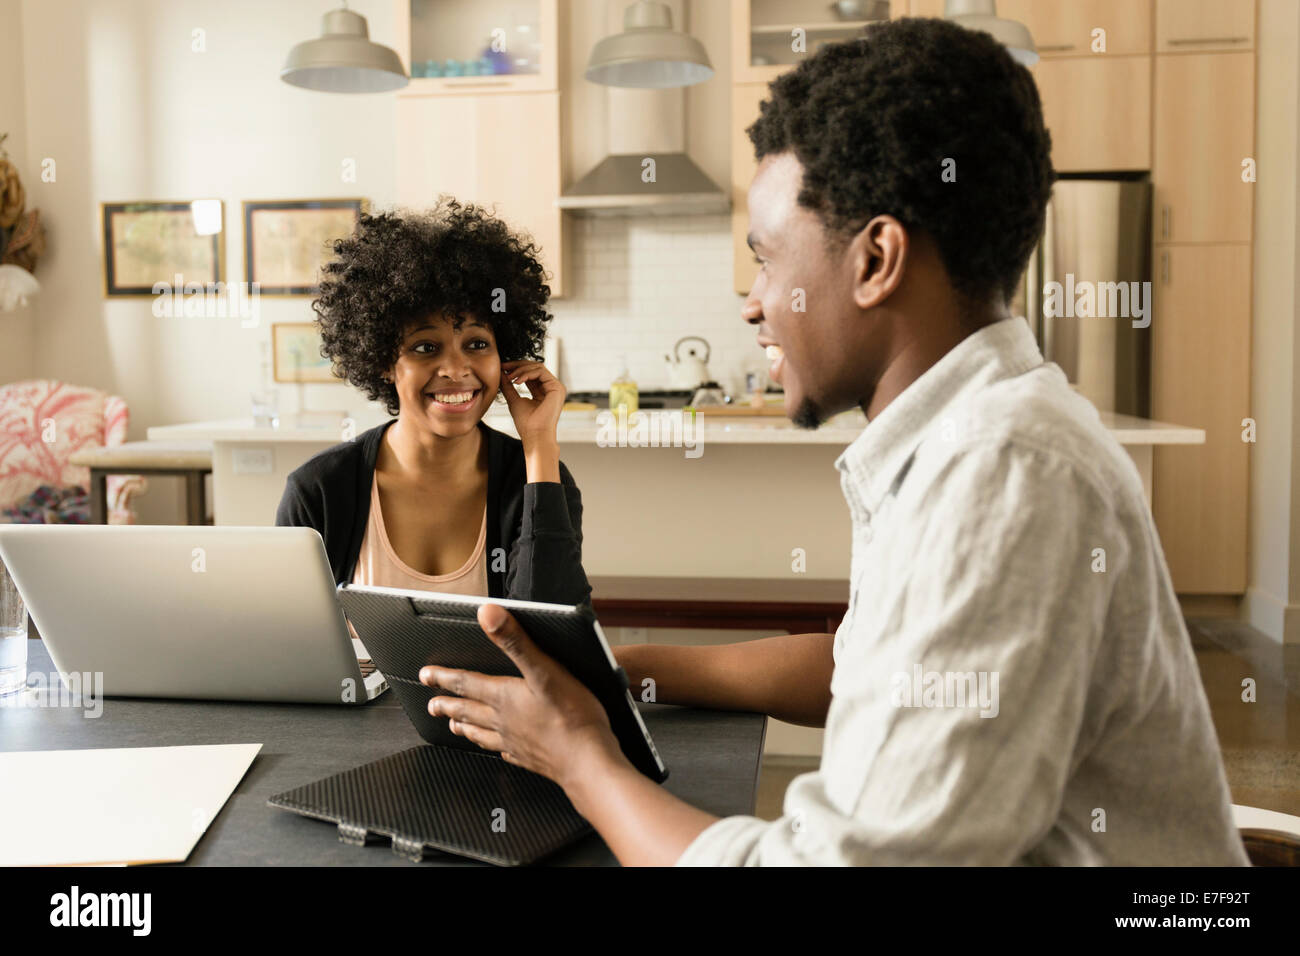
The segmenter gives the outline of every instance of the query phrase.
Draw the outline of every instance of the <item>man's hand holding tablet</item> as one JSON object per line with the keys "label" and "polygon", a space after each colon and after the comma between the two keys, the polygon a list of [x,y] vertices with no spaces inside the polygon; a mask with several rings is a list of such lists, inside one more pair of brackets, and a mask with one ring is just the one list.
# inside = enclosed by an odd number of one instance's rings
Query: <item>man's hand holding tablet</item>
{"label": "man's hand holding tablet", "polygon": [[499,606],[486,604],[479,608],[477,618],[485,633],[513,662],[524,678],[487,675],[470,671],[427,666],[420,670],[421,683],[459,695],[433,697],[428,706],[430,715],[448,717],[453,732],[488,750],[499,752],[503,759],[566,786],[565,777],[589,761],[621,764],[632,769],[611,729],[607,713],[597,698],[562,666],[536,646],[512,615]]}
{"label": "man's hand holding tablet", "polygon": [[593,694],[551,657],[540,650],[511,614],[498,606],[486,603],[477,610],[479,626],[521,672],[521,678],[488,675],[430,665],[420,669],[420,681],[427,686],[442,688],[459,696],[439,696],[428,701],[430,715],[449,717],[450,730],[485,749],[499,752],[505,761],[545,776],[561,786],[578,812],[597,829],[620,861],[626,864],[671,865],[700,832],[719,819],[681,801],[636,770],[622,752],[603,707]]}

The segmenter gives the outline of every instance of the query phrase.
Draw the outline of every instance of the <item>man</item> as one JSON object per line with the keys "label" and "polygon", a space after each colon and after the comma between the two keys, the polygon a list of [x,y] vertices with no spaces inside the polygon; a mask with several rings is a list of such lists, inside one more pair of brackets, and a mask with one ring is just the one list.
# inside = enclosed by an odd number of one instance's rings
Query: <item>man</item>
{"label": "man", "polygon": [[939,20],[900,20],[874,26],[862,40],[831,46],[776,81],[750,134],[761,162],[749,192],[751,240],[761,271],[742,309],[762,345],[779,347],[772,374],[784,385],[787,415],[806,428],[856,404],[870,423],[836,463],[854,524],[850,606],[838,634],[784,637],[714,648],[628,647],[618,653],[633,682],[653,675],[662,701],[754,710],[827,729],[821,768],[792,782],[780,821],[715,817],[690,807],[635,772],[622,756],[596,700],[536,647],[501,608],[484,607],[479,621],[518,666],[524,679],[492,678],[430,666],[421,678],[452,693],[429,702],[464,737],[557,781],[624,864],[1244,864],[1220,756],[1194,659],[1136,470],[1056,366],[1044,363],[1025,320],[1008,315],[1007,303],[1041,231],[1054,174],[1034,80],[991,37]]}

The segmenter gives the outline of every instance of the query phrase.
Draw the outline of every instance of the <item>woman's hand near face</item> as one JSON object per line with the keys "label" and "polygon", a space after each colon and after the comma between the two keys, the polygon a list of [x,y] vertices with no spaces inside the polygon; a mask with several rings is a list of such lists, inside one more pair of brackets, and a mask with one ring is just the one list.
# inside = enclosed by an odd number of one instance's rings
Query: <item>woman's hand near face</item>
{"label": "woman's hand near face", "polygon": [[[556,433],[566,394],[565,386],[541,363],[534,361],[501,362],[502,375],[501,389],[524,447],[528,482],[560,482],[558,444]],[[526,384],[530,394],[526,397],[517,393],[515,384]]]}

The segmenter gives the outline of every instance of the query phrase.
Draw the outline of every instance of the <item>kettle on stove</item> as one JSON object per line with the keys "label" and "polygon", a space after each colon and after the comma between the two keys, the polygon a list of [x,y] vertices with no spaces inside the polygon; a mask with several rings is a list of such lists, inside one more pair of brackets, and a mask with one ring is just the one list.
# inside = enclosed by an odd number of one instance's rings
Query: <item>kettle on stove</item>
{"label": "kettle on stove", "polygon": [[[686,336],[676,342],[671,356],[666,355],[665,360],[668,366],[670,388],[677,390],[694,390],[712,379],[706,366],[711,351],[708,342],[699,336]],[[682,345],[691,341],[699,342],[703,347],[703,358],[699,357],[697,347],[688,347],[684,356],[682,354]]]}

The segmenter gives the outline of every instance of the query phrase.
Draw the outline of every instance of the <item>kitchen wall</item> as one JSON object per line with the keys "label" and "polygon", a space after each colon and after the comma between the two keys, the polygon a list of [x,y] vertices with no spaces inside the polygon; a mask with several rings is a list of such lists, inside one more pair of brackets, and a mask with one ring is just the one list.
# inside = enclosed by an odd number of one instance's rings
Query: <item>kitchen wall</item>
{"label": "kitchen wall", "polygon": [[[42,185],[29,177],[30,202],[41,206],[49,234],[49,252],[41,264],[34,372],[123,394],[131,410],[130,439],[143,439],[148,425],[249,415],[249,393],[259,384],[261,346],[270,340],[269,323],[312,319],[307,299],[262,299],[260,326],[245,330],[236,319],[170,319],[153,317],[150,299],[103,299],[99,203],[135,199],[219,198],[225,202],[227,279],[243,280],[240,200],[292,197],[365,196],[383,206],[393,196],[393,97],[323,95],[293,88],[278,79],[279,68],[292,45],[319,33],[321,15],[331,4],[304,0],[289,2],[174,0],[24,0],[21,21],[26,123],[26,169],[35,173],[43,156],[57,161],[57,182]],[[179,479],[153,479],[138,508],[143,522],[179,521]],[[364,402],[343,386],[307,386],[304,396],[313,409],[356,408]],[[387,0],[360,0],[351,7],[368,18],[373,36],[391,38],[394,6]],[[343,160],[355,161],[356,182],[343,181]],[[298,394],[282,386],[282,407],[295,408]],[[202,30],[203,52],[193,50],[195,31]]]}
{"label": "kitchen wall", "polygon": [[733,291],[731,275],[732,247],[728,216],[688,216],[684,217],[586,218],[574,222],[572,279],[575,296],[551,303],[555,318],[552,329],[561,339],[561,376],[572,392],[606,389],[626,356],[630,373],[641,388],[669,386],[664,356],[681,336],[696,335],[707,339],[712,351],[708,369],[723,386],[733,390],[743,389],[745,368],[765,369],[767,364],[754,341],[754,329],[738,317],[742,299]]}
{"label": "kitchen wall", "polygon": [[1291,0],[1259,0],[1257,116],[1258,167],[1262,172],[1256,185],[1253,291],[1254,305],[1251,413],[1257,423],[1257,441],[1251,450],[1249,576],[1244,613],[1251,624],[1280,641],[1300,644],[1300,459],[1300,394],[1295,377],[1300,367],[1300,337],[1295,334],[1300,313],[1300,191],[1297,187],[1297,118],[1300,114],[1300,7]]}
{"label": "kitchen wall", "polygon": [[[28,195],[27,208],[37,207],[39,166],[28,163],[26,157],[26,124],[24,62],[22,40],[20,0],[0,0],[0,134],[8,133],[3,148],[17,168]],[[33,372],[35,360],[36,308],[34,303],[9,313],[0,313],[0,384],[28,378]],[[36,266],[40,278],[45,279],[47,258]]]}

